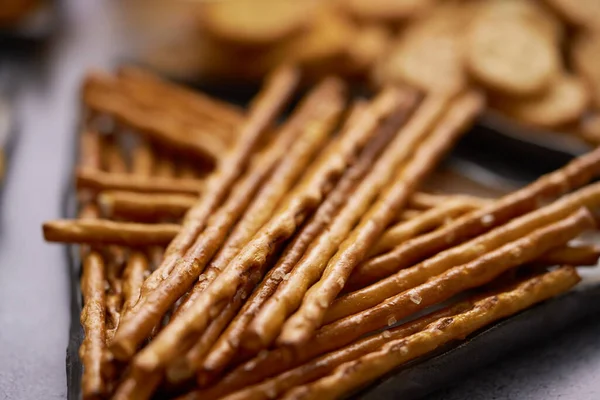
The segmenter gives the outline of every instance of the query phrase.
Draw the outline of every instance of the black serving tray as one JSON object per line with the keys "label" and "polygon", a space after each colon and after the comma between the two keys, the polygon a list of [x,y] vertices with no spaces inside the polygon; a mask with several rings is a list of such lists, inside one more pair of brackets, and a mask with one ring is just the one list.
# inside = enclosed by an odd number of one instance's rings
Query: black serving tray
{"label": "black serving tray", "polygon": [[[475,333],[464,340],[453,343],[426,358],[418,359],[394,371],[352,395],[352,398],[374,400],[396,398],[415,400],[441,389],[511,352],[548,337],[588,315],[600,313],[600,280],[585,279],[571,292],[533,307],[507,319],[502,320]],[[526,130],[515,129],[515,125],[491,114],[486,114],[480,119],[472,130],[462,139],[446,162],[447,167],[482,185],[501,192],[521,186],[543,174],[560,167],[576,156],[589,150],[588,146],[574,138],[556,137]],[[80,269],[80,258],[75,246],[67,246],[67,260],[71,281],[71,317],[70,336],[66,360],[68,400],[81,400],[81,388],[80,383],[82,367],[78,354],[83,335],[79,320],[82,305],[79,285]],[[73,187],[69,186],[65,192],[64,205],[64,216],[75,217],[76,202]],[[231,93],[220,97],[231,98]]]}

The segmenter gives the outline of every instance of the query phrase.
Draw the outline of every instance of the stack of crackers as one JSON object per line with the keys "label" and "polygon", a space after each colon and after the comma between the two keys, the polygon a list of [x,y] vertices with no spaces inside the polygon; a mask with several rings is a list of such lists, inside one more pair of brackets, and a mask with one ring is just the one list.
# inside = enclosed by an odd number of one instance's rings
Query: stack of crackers
{"label": "stack of crackers", "polygon": [[285,65],[270,74],[246,111],[163,80],[145,72],[125,67],[114,74],[91,74],[83,84],[83,112],[76,191],[79,202],[78,218],[45,222],[43,227],[46,240],[80,244],[83,342],[79,353],[83,364],[82,389],[83,399],[272,399],[331,399],[343,397],[412,360],[423,357],[490,324],[569,290],[580,281],[576,266],[597,264],[599,248],[581,241],[580,234],[597,229],[596,216],[600,202],[600,183],[589,183],[600,174],[600,148],[518,190],[496,199],[422,191],[424,183],[485,107],[485,95],[471,88],[454,93],[420,91],[388,84],[371,98],[353,98],[342,79],[329,76],[313,86],[287,116],[284,112],[302,80],[299,67]]}
{"label": "stack of crackers", "polygon": [[[489,108],[525,125],[577,134],[593,143],[600,142],[600,71],[598,67],[600,3],[593,0],[420,0],[340,0],[318,1],[270,0],[231,0],[197,4],[189,13],[194,15],[197,37],[185,46],[186,59],[197,52],[196,75],[210,79],[257,80],[281,63],[297,63],[312,80],[330,74],[340,75],[355,81],[368,82],[378,87],[390,82],[408,84],[426,92],[455,93],[469,87],[482,88],[489,97]],[[156,65],[172,63],[174,57],[157,54],[147,60]]]}

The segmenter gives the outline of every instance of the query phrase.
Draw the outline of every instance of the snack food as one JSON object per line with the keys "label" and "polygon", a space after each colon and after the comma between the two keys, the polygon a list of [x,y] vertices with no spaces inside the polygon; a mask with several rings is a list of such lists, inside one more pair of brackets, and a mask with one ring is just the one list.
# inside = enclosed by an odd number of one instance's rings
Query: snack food
{"label": "snack food", "polygon": [[[232,111],[246,116],[246,120],[226,124],[215,114],[211,122],[236,133],[222,137],[232,147],[211,172],[204,155],[180,157],[185,153],[133,130],[103,124],[98,109],[89,113],[83,121],[80,171],[123,185],[79,185],[77,198],[82,206],[81,220],[50,221],[44,226],[47,238],[84,243],[82,274],[84,344],[80,355],[84,365],[83,398],[145,399],[162,395],[204,399],[343,394],[355,386],[344,378],[356,360],[368,360],[373,369],[361,382],[384,374],[389,368],[424,353],[456,337],[568,289],[580,278],[571,266],[547,272],[555,264],[596,265],[600,252],[598,246],[572,242],[581,232],[597,228],[589,211],[600,203],[600,185],[587,183],[600,172],[600,150],[582,156],[565,167],[499,199],[482,199],[464,195],[419,192],[424,182],[483,107],[482,93],[467,91],[457,95],[421,94],[409,88],[388,87],[369,100],[357,100],[347,114],[345,86],[336,78],[323,79],[281,123],[275,120],[288,100],[299,77],[292,66],[276,71],[248,112]],[[165,106],[163,118],[191,121],[197,103],[193,94],[168,86],[143,73],[122,69],[119,77],[130,81],[119,90],[136,92],[127,101],[161,109],[160,101],[146,97],[162,93],[179,107]],[[387,331],[377,331],[446,301],[450,307]],[[383,352],[401,339],[410,344],[408,358],[395,358]],[[488,285],[494,292],[474,297],[468,292]],[[431,334],[430,327],[447,324],[449,333]],[[194,189],[181,194],[183,181],[192,182]],[[218,108],[226,118],[231,109],[221,103]],[[507,288],[525,273],[526,282]],[[470,296],[468,301],[455,302],[457,296]],[[371,278],[383,280],[369,287]]]}

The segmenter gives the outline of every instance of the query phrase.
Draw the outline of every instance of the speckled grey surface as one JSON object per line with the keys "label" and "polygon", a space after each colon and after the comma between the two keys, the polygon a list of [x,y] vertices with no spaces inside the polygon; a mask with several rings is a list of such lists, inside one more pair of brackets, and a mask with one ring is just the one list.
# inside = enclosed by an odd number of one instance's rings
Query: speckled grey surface
{"label": "speckled grey surface", "polygon": [[[26,82],[19,100],[21,131],[6,184],[1,193],[0,210],[0,399],[17,400],[61,399],[66,397],[65,360],[69,323],[68,284],[64,252],[60,246],[48,245],[42,242],[40,225],[43,220],[60,216],[61,194],[70,169],[71,157],[71,137],[75,122],[76,92],[81,75],[87,67],[105,65],[111,62],[112,51],[117,45],[113,28],[100,2],[92,0],[72,0],[65,2],[68,7],[67,30],[49,52],[49,64]],[[600,317],[570,328],[557,338],[511,356],[446,390],[433,395],[430,399],[546,399],[600,400]]]}

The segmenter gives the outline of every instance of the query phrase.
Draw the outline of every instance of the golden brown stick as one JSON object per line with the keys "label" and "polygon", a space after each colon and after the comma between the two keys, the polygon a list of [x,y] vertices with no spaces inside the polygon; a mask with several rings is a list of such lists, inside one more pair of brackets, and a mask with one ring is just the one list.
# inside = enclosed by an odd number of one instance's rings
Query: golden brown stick
{"label": "golden brown stick", "polygon": [[139,400],[151,398],[158,385],[160,384],[160,374],[153,374],[146,376],[143,381],[134,378],[128,373],[121,382],[112,396],[110,400]]}
{"label": "golden brown stick", "polygon": [[98,252],[89,252],[84,259],[82,269],[81,288],[83,296],[83,306],[80,318],[81,324],[84,330],[84,338],[78,353],[84,367],[82,379],[82,391],[84,399],[92,399],[103,395],[105,391],[105,383],[102,376],[102,360],[104,353],[106,338],[105,313],[105,269],[102,257]]}
{"label": "golden brown stick", "polygon": [[103,170],[112,173],[126,173],[128,169],[123,153],[122,149],[119,144],[116,135],[112,134],[103,137],[102,154],[102,162]]}
{"label": "golden brown stick", "polygon": [[378,159],[370,172],[354,192],[346,204],[336,216],[323,234],[314,242],[291,272],[288,279],[280,284],[274,295],[267,301],[249,326],[243,341],[243,347],[254,351],[269,346],[279,332],[285,320],[299,305],[305,292],[319,277],[330,258],[382,189],[392,178],[399,167],[409,156],[423,136],[427,135],[430,128],[442,114],[448,103],[447,98],[432,98],[425,100],[423,107],[419,108],[406,125],[401,128],[394,139],[387,147],[382,156]]}
{"label": "golden brown stick", "polygon": [[198,124],[190,124],[175,116],[164,113],[157,113],[153,110],[134,102],[120,90],[118,81],[109,76],[98,74],[90,74],[85,80],[83,87],[83,100],[88,107],[97,112],[110,115],[151,139],[171,148],[214,161],[218,160],[227,150],[227,145],[216,135],[211,135],[207,128]]}
{"label": "golden brown stick", "polygon": [[[221,372],[235,355],[239,347],[240,339],[246,328],[260,308],[303,255],[306,249],[314,239],[318,236],[348,198],[353,189],[369,170],[373,162],[379,155],[391,138],[396,129],[395,125],[382,127],[381,132],[368,145],[359,157],[356,163],[350,167],[310,220],[295,237],[278,261],[276,266],[270,270],[268,274],[261,284],[253,293],[240,312],[208,354],[202,368],[214,376]],[[361,106],[350,114],[347,120],[346,129],[354,124],[364,110]],[[194,364],[189,359],[189,364]]]}
{"label": "golden brown stick", "polygon": [[122,218],[129,221],[157,221],[163,219],[178,219],[184,216],[187,211],[197,202],[198,197],[193,195],[167,193],[163,194],[159,193],[140,193],[124,191],[107,191],[101,192],[98,196],[98,203],[102,211],[103,215],[114,218]]}
{"label": "golden brown stick", "polygon": [[540,257],[536,262],[537,263],[550,266],[555,265],[591,266],[596,266],[600,257],[600,246],[594,245],[568,245],[568,246],[557,248],[552,250],[548,253]]}
{"label": "golden brown stick", "polygon": [[220,122],[234,127],[243,122],[245,111],[229,103],[224,102],[199,92],[189,90],[183,86],[171,84],[151,73],[137,68],[127,66],[118,69],[118,76],[124,81],[145,87],[148,92],[158,96],[165,95],[174,103],[192,113],[197,113]]}
{"label": "golden brown stick", "polygon": [[452,219],[467,212],[479,208],[482,202],[457,199],[459,200],[451,200],[422,213],[407,221],[399,223],[387,229],[377,243],[372,249],[369,254],[371,256],[380,254],[385,252],[420,234],[443,225],[447,220]]}
{"label": "golden brown stick", "polygon": [[[110,246],[107,250],[108,257],[105,264],[106,270],[106,277],[109,287],[106,296],[107,329],[106,338],[109,344],[119,323],[123,300],[122,293],[122,286],[121,273],[123,268],[125,255],[123,249],[115,246]],[[102,159],[103,169],[109,173],[115,173],[122,174],[126,173],[128,169],[123,152],[118,140],[119,138],[114,134],[109,134],[102,137]],[[96,223],[102,225],[105,221],[85,221],[93,225]]]}
{"label": "golden brown stick", "polygon": [[80,167],[84,167],[92,169],[100,169],[102,164],[101,139],[99,134],[96,130],[85,129],[79,137],[80,153],[78,159],[78,164]]}
{"label": "golden brown stick", "polygon": [[580,210],[565,220],[546,226],[471,263],[456,267],[418,287],[391,298],[376,307],[325,326],[319,330],[309,346],[304,347],[300,353],[291,348],[283,347],[260,354],[255,358],[237,367],[212,387],[202,391],[202,398],[210,399],[218,398],[241,388],[261,381],[266,378],[287,370],[326,352],[339,348],[374,330],[391,325],[402,318],[426,307],[427,304],[437,303],[457,292],[489,282],[504,271],[536,258],[551,248],[562,245],[589,227],[595,225],[588,211]]}
{"label": "golden brown stick", "polygon": [[[129,317],[121,325],[111,350],[121,358],[131,357],[137,346],[150,331],[162,314],[142,308],[147,299],[152,304],[152,296],[150,296],[163,280],[167,279],[177,263],[192,246],[206,225],[209,216],[229,194],[234,183],[246,168],[250,157],[270,126],[289,98],[298,81],[297,70],[285,67],[275,71],[268,81],[266,87],[254,103],[250,111],[248,121],[240,128],[240,139],[230,155],[219,166],[219,170],[209,178],[207,195],[202,198],[186,215],[182,229],[166,250],[162,264],[146,281],[140,293],[141,300],[128,313]],[[246,182],[246,189],[241,187],[238,195],[250,197],[263,178],[258,176],[254,184]],[[263,176],[267,174],[273,164],[277,162],[279,156],[269,156],[273,161],[262,164]],[[236,207],[242,211],[246,204],[242,201],[240,206]],[[154,297],[162,304],[162,294]],[[171,297],[178,297],[176,293],[171,293]],[[173,302],[176,298],[171,301],[166,302],[166,306]]]}
{"label": "golden brown stick", "polygon": [[135,175],[141,177],[150,177],[153,173],[155,159],[151,145],[144,137],[136,137],[137,141],[131,152],[131,172]]}
{"label": "golden brown stick", "polygon": [[[298,115],[303,115],[307,121],[292,146],[281,150],[286,155],[275,169],[271,177],[264,183],[262,188],[257,194],[222,246],[200,278],[187,298],[178,309],[178,314],[184,311],[205,289],[220,273],[243,247],[271,216],[272,210],[276,209],[284,197],[303,173],[314,157],[327,142],[344,107],[343,85],[335,79],[327,79],[312,92],[308,96],[299,109]],[[200,339],[199,345],[203,343],[207,345],[207,340]],[[195,351],[195,354],[203,353],[207,350]]]}
{"label": "golden brown stick", "polygon": [[392,251],[358,266],[353,273],[348,282],[348,289],[352,290],[366,285],[422,260],[428,257],[496,227],[515,217],[537,208],[540,201],[546,198],[556,196],[578,187],[586,183],[600,171],[600,148],[572,161],[563,168],[542,177],[533,183],[500,199],[481,209],[473,211],[442,228],[432,232],[410,240],[399,246]]}
{"label": "golden brown stick", "polygon": [[391,89],[383,92],[374,102],[370,113],[325,151],[309,172],[288,196],[286,200],[268,223],[264,225],[248,244],[190,307],[173,320],[156,338],[135,357],[133,366],[143,371],[153,371],[166,365],[194,344],[182,343],[181,339],[195,337],[204,330],[212,312],[218,311],[233,298],[238,288],[244,284],[252,273],[262,268],[279,244],[291,236],[298,228],[309,214],[318,206],[329,190],[368,141],[380,120],[393,111],[402,103],[414,101],[414,94],[407,92]]}
{"label": "golden brown stick", "polygon": [[[80,319],[84,334],[84,338],[78,353],[84,367],[82,378],[82,395],[85,400],[99,398],[106,390],[106,384],[103,377],[102,368],[102,361],[106,346],[106,321],[105,266],[101,255],[96,252],[91,252],[87,247],[81,249],[82,263],[81,289],[83,300],[83,306]],[[80,137],[79,163],[89,168],[99,169],[101,165],[101,140],[98,132],[86,129]],[[98,217],[98,211],[94,204],[88,203],[80,210],[79,217],[85,219],[94,219]]]}
{"label": "golden brown stick", "polygon": [[582,206],[595,207],[600,204],[600,184],[596,183],[564,197],[552,204],[518,218],[483,235],[477,237],[460,245],[442,252],[431,258],[410,268],[400,270],[395,274],[376,283],[341,297],[334,302],[328,311],[326,319],[327,323],[360,312],[376,305],[390,297],[421,284],[425,282],[433,276],[440,274],[455,266],[469,262],[508,243],[526,235],[534,229],[537,229],[549,223],[560,221]]}
{"label": "golden brown stick", "polygon": [[174,224],[150,224],[128,223],[120,223],[107,220],[56,220],[44,222],[43,227],[44,237],[47,241],[69,243],[78,243],[99,245],[104,244],[110,244],[130,246],[151,245],[163,245],[168,244],[179,231],[181,226]]}
{"label": "golden brown stick", "polygon": [[123,312],[125,312],[132,307],[138,297],[140,289],[149,271],[148,259],[141,251],[132,251],[129,256],[126,266],[123,272]]}
{"label": "golden brown stick", "polygon": [[535,304],[565,292],[575,285],[580,279],[574,267],[564,267],[554,271],[529,279],[509,291],[479,300],[472,309],[451,317],[444,317],[433,323],[423,330],[406,338],[391,340],[380,349],[339,366],[333,373],[314,382],[297,388],[286,394],[283,398],[288,400],[311,399],[335,399],[367,383],[391,370],[395,367],[419,356],[427,353],[452,340],[460,339],[497,320],[514,314]]}
{"label": "golden brown stick", "polygon": [[101,171],[97,171],[86,168],[79,168],[76,172],[76,185],[78,189],[91,189],[101,191],[113,190],[118,191],[126,191],[146,193],[167,193],[196,195],[204,189],[205,183],[203,180],[178,178],[158,177],[135,177],[130,174],[109,173]]}
{"label": "golden brown stick", "polygon": [[216,135],[218,140],[226,145],[231,144],[233,140],[233,134],[237,126],[229,121],[224,121],[218,120],[213,117],[207,117],[205,110],[198,112],[199,110],[191,109],[186,102],[178,101],[171,96],[158,93],[147,86],[130,80],[120,79],[113,83],[113,89],[117,95],[127,100],[129,107],[137,107],[149,113],[158,112],[161,118],[169,118],[180,124],[181,128],[194,129],[202,128],[202,133],[207,134]]}
{"label": "golden brown stick", "polygon": [[397,181],[389,187],[362,218],[359,224],[344,241],[337,252],[327,265],[320,279],[305,294],[300,307],[296,313],[285,322],[279,338],[281,343],[298,345],[307,341],[321,325],[328,308],[343,288],[354,267],[366,257],[372,245],[376,242],[395,216],[407,204],[408,200],[422,182],[432,171],[472,123],[484,106],[484,97],[478,93],[469,93],[458,98],[430,135],[416,148],[414,156],[406,164]]}

